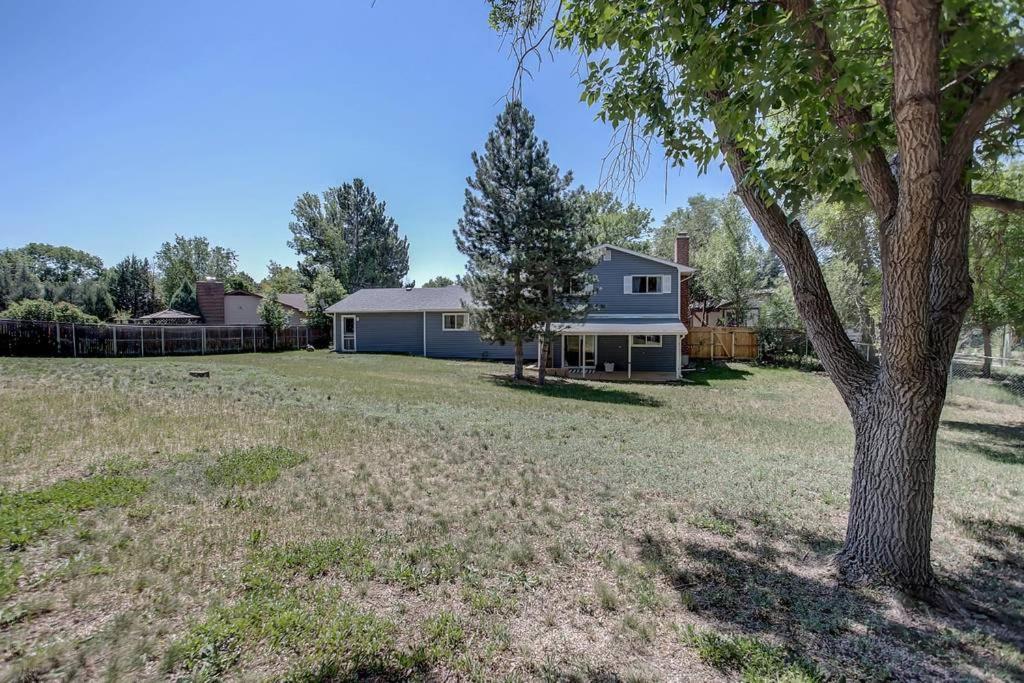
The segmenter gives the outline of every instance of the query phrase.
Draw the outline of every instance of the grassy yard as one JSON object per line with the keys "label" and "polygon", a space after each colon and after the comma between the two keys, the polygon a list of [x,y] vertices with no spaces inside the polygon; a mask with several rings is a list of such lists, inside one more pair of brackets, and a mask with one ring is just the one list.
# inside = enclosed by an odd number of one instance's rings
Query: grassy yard
{"label": "grassy yard", "polygon": [[[784,680],[948,678],[992,680],[1024,677],[1024,408],[1017,399],[977,388],[951,398],[940,431],[934,555],[941,577],[976,607],[961,616],[934,613],[877,591],[846,591],[835,586],[827,560],[843,539],[853,439],[844,406],[825,377],[796,371],[737,366],[698,372],[691,384],[654,386],[566,382],[543,390],[508,382],[508,366],[380,356],[292,352],[182,359],[0,359],[0,678],[326,680],[402,676],[526,680]],[[210,379],[189,378],[189,369],[209,369]]]}

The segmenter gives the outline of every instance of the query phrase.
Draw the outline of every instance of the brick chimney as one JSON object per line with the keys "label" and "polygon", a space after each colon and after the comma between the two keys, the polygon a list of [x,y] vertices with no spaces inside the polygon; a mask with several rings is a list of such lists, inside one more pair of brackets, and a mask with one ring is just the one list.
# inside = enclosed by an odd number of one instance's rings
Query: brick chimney
{"label": "brick chimney", "polygon": [[225,284],[212,278],[208,278],[196,283],[196,293],[198,305],[205,324],[210,325],[223,325],[225,321]]}
{"label": "brick chimney", "polygon": [[[679,291],[680,299],[680,317],[683,324],[689,326],[689,278],[692,275],[686,274],[681,274]],[[689,238],[687,233],[678,233],[675,240],[674,261],[681,265],[689,266]]]}

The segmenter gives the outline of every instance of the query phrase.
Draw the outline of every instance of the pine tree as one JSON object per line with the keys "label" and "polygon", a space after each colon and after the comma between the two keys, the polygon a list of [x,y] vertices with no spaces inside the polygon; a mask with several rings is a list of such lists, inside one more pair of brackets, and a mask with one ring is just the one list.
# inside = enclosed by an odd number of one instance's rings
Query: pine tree
{"label": "pine tree", "polygon": [[8,252],[0,252],[0,309],[6,308],[11,305],[24,299],[36,299],[43,295],[43,288],[39,279],[31,270],[25,259],[16,253]]}
{"label": "pine tree", "polygon": [[195,289],[191,282],[186,280],[181,283],[178,288],[172,295],[168,301],[168,308],[174,310],[195,315],[200,315],[197,297]]}
{"label": "pine tree", "polygon": [[579,268],[587,240],[583,235],[583,215],[579,201],[566,196],[571,176],[560,177],[558,168],[551,163],[546,142],[539,141],[534,132],[534,119],[520,102],[509,102],[489,134],[483,156],[473,153],[475,176],[468,178],[463,217],[455,234],[458,250],[468,257],[467,275],[463,283],[473,300],[467,306],[472,323],[485,340],[513,344],[515,353],[515,379],[523,379],[523,342],[540,335],[549,341],[554,332],[551,324],[570,312],[579,297],[570,294],[587,267]]}
{"label": "pine tree", "polygon": [[139,317],[157,311],[156,284],[147,258],[139,259],[133,254],[111,268],[107,276],[109,289],[116,310],[128,312],[129,317]]}

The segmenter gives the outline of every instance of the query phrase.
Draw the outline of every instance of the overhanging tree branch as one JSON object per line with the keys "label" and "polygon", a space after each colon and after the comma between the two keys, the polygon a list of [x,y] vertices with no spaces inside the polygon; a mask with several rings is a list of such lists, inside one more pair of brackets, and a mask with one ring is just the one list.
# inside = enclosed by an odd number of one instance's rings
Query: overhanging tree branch
{"label": "overhanging tree branch", "polygon": [[722,152],[733,176],[737,193],[772,248],[782,261],[789,277],[797,307],[805,323],[809,337],[824,366],[852,411],[876,378],[876,369],[858,353],[849,339],[834,307],[814,249],[806,233],[797,221],[790,221],[778,203],[766,201],[761,190],[749,181],[750,169],[745,152],[731,138],[722,135],[720,127],[716,125]]}
{"label": "overhanging tree branch", "polygon": [[829,109],[832,120],[849,142],[854,145],[853,160],[856,171],[870,203],[880,223],[888,219],[895,210],[898,192],[895,178],[884,151],[879,145],[873,145],[863,148],[862,127],[871,121],[868,113],[851,105],[842,95],[835,92],[834,85],[839,79],[836,56],[824,27],[810,16],[813,6],[811,0],[784,0],[783,5],[793,18],[799,21],[808,42],[819,58],[812,72],[812,76],[825,90],[830,102]]}
{"label": "overhanging tree branch", "polygon": [[1004,213],[1013,214],[1024,214],[1024,201],[991,194],[983,194],[975,193],[971,195],[970,200],[972,207],[979,207],[990,208]]}
{"label": "overhanging tree branch", "polygon": [[972,154],[974,143],[991,117],[1008,104],[1010,100],[1024,90],[1024,58],[1016,58],[1008,64],[984,87],[965,112],[946,146],[944,175],[948,177],[957,176],[961,174]]}

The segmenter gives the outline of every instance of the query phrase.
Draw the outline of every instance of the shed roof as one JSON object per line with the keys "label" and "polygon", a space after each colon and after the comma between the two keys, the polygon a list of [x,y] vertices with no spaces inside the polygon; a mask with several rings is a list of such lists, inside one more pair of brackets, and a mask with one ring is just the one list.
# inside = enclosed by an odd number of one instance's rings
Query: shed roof
{"label": "shed roof", "polygon": [[327,313],[413,312],[432,311],[458,311],[462,309],[463,301],[470,302],[470,296],[459,284],[446,287],[434,288],[370,288],[358,290],[326,309]]}

